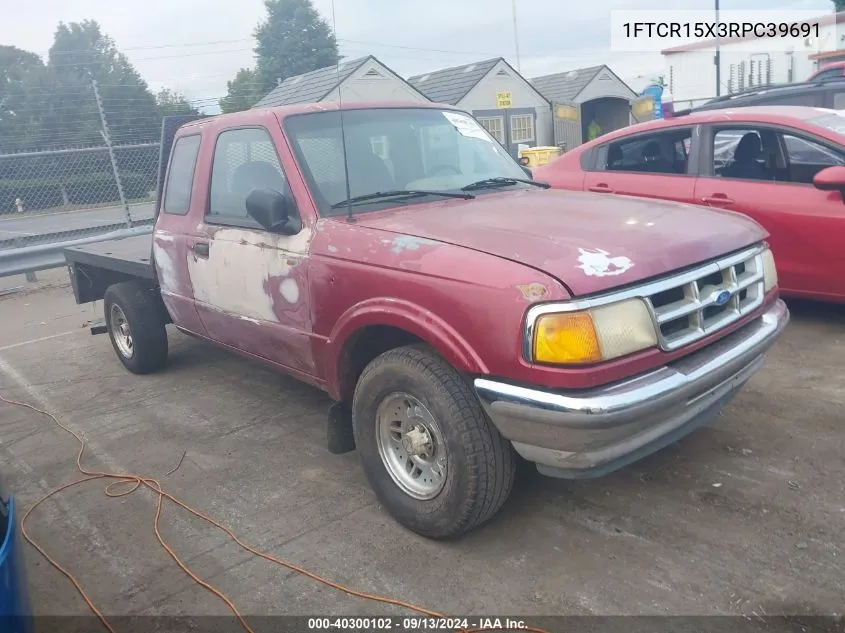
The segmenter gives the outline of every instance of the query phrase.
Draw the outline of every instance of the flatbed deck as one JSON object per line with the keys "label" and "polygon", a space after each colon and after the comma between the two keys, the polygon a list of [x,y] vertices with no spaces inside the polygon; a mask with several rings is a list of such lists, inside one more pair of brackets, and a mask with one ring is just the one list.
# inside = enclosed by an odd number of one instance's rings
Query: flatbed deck
{"label": "flatbed deck", "polygon": [[107,288],[112,284],[128,281],[143,281],[144,285],[153,288],[157,287],[157,283],[154,268],[150,260],[152,252],[152,233],[130,237],[108,240],[63,249],[77,304],[82,304],[102,300]]}
{"label": "flatbed deck", "polygon": [[74,263],[124,274],[133,277],[154,280],[153,268],[150,261],[152,246],[152,234],[142,235],[93,243],[65,249],[65,257],[68,264]]}

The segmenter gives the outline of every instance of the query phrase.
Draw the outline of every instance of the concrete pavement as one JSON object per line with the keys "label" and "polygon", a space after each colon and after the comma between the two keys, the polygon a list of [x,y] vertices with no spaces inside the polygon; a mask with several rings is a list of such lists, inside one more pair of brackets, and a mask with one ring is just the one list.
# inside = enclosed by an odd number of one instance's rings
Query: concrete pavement
{"label": "concrete pavement", "polygon": [[[20,217],[13,214],[0,216],[0,240],[10,239],[32,235],[84,229],[102,225],[119,223],[125,220],[124,208],[119,206]],[[147,219],[153,216],[153,202],[130,206],[130,212],[133,220]]]}
{"label": "concrete pavement", "polygon": [[[83,324],[102,315],[102,305],[77,306],[68,288],[50,288],[0,299],[0,394],[50,409],[89,440],[85,461],[94,469],[141,472],[160,477],[165,488],[228,525],[248,543],[358,589],[405,599],[450,613],[547,614],[737,615],[834,613],[842,609],[845,467],[842,416],[845,401],[840,368],[845,349],[842,310],[793,305],[793,322],[765,365],[715,423],[639,463],[596,481],[558,481],[535,476],[526,478],[502,512],[486,526],[455,542],[430,542],[402,529],[380,508],[365,481],[355,453],[333,456],[325,450],[325,416],[330,401],[320,392],[173,331],[168,370],[147,377],[130,375],[119,363],[106,336],[90,337]],[[97,605],[110,615],[225,615],[229,610],[219,599],[189,579],[160,548],[151,529],[155,498],[147,490],[118,500],[105,497],[103,481],[55,497],[32,514],[31,534],[78,578]],[[407,611],[360,601],[246,554],[219,532],[167,503],[161,525],[166,538],[201,578],[224,590],[246,614],[399,614]],[[0,458],[25,509],[50,489],[75,478],[76,442],[41,415],[0,404]],[[89,609],[66,579],[27,546],[30,580],[37,615],[86,615]],[[747,618],[735,617],[717,631],[738,631]]]}

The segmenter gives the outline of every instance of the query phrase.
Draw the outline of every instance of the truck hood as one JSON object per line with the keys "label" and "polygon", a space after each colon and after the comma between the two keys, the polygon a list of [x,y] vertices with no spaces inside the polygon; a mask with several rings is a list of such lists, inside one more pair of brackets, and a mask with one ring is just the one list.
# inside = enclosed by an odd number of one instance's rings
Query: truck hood
{"label": "truck hood", "polygon": [[668,273],[742,248],[764,239],[768,235],[760,225],[743,215],[688,204],[625,196],[533,189],[482,194],[473,200],[454,200],[412,205],[380,212],[363,213],[356,216],[357,223],[371,228],[460,246],[521,263],[543,271],[563,282],[576,296],[589,295]]}

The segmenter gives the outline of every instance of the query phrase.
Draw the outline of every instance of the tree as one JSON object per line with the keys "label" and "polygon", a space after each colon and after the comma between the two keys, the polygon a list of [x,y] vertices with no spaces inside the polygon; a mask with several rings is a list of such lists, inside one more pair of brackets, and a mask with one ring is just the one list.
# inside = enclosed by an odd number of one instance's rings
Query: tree
{"label": "tree", "polygon": [[340,61],[336,39],[328,24],[317,11],[310,0],[265,0],[267,18],[256,27],[254,33],[257,43],[254,51],[258,62],[255,69],[242,68],[228,85],[228,94],[218,102],[224,113],[248,109],[285,79],[336,64]]}
{"label": "tree", "polygon": [[246,110],[252,107],[263,95],[255,71],[247,68],[242,68],[238,72],[233,80],[227,82],[227,95],[219,100],[219,105],[223,113],[228,113]]}
{"label": "tree", "polygon": [[269,17],[255,29],[257,64],[257,75],[264,93],[270,91],[287,78],[336,64],[339,60],[337,42],[328,24],[313,6],[311,0],[264,0]]}
{"label": "tree", "polygon": [[167,88],[162,88],[156,95],[156,101],[158,112],[161,117],[177,115],[198,115],[199,111],[190,104],[184,95],[176,91],[171,90]]}
{"label": "tree", "polygon": [[836,12],[845,11],[845,0],[832,0],[834,5],[835,9]]}
{"label": "tree", "polygon": [[11,46],[0,46],[0,151],[17,151],[26,145],[25,138],[33,133],[34,128],[37,128],[37,119],[29,106],[36,101],[37,94],[45,73],[45,66],[40,57],[33,53]]}
{"label": "tree", "polygon": [[87,20],[77,23],[59,24],[54,37],[54,42],[48,53],[48,69],[52,76],[51,82],[55,89],[47,104],[53,111],[55,124],[62,126],[62,138],[77,144],[98,144],[102,142],[97,104],[93,97],[92,80],[97,81],[107,120],[115,143],[132,143],[158,140],[159,134],[159,117],[155,97],[144,80],[124,55],[118,51],[113,40],[104,34],[96,21]]}

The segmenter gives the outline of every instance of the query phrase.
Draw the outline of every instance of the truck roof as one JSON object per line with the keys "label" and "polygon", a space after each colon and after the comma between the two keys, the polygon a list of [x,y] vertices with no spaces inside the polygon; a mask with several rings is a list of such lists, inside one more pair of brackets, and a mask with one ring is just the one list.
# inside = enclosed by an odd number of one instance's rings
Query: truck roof
{"label": "truck roof", "polygon": [[217,121],[224,120],[232,124],[236,124],[240,121],[253,121],[259,116],[271,114],[282,120],[287,117],[300,114],[327,111],[374,109],[422,108],[460,110],[460,108],[447,104],[427,102],[401,101],[365,101],[361,102],[349,102],[342,104],[329,102],[319,103],[297,104],[263,108],[255,108],[239,112],[210,116],[182,125],[183,129],[202,125],[211,120]]}

